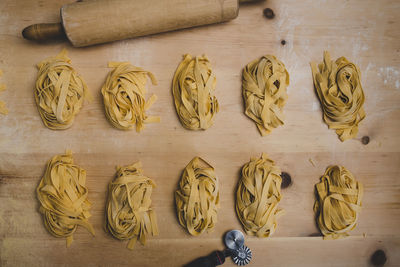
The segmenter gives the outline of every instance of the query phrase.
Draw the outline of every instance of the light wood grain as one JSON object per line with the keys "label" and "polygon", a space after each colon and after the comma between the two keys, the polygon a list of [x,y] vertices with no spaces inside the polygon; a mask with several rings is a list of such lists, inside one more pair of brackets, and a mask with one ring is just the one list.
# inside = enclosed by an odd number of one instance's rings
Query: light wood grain
{"label": "light wood grain", "polygon": [[[294,184],[283,191],[283,198],[280,205],[287,212],[280,220],[275,235],[268,240],[246,237],[246,242],[253,252],[254,258],[250,266],[368,266],[371,254],[378,249],[384,249],[388,258],[387,266],[395,266],[400,264],[400,179],[400,73],[400,5],[398,1],[346,0],[305,1],[273,0],[264,3],[243,5],[236,20],[227,23],[156,35],[86,48],[72,48],[71,44],[60,42],[41,45],[22,40],[21,30],[29,24],[44,22],[58,22],[60,6],[71,1],[17,1],[5,0],[0,2],[0,67],[5,73],[0,79],[9,88],[0,95],[9,108],[9,115],[0,117],[0,265],[5,266],[23,266],[86,265],[179,266],[216,249],[223,249],[222,236],[226,230],[241,228],[234,209],[234,194],[240,169],[250,158],[265,152],[285,171],[291,174]],[[75,162],[86,170],[89,199],[93,204],[91,221],[97,231],[94,238],[84,229],[78,229],[71,247],[67,250],[64,239],[53,238],[44,228],[35,192],[48,159],[70,148],[74,153]],[[133,252],[125,249],[126,243],[115,240],[102,230],[107,185],[115,173],[115,166],[131,163],[142,160],[144,172],[158,184],[151,197],[158,216],[160,235],[150,239],[145,247],[138,245]],[[360,66],[366,101],[366,118],[360,125],[358,138],[341,143],[334,132],[323,123],[320,107],[313,90],[310,61],[321,61],[325,49],[329,50],[333,58],[344,56]],[[49,56],[55,55],[64,47],[68,49],[73,65],[85,79],[95,99],[92,103],[85,105],[70,129],[63,131],[52,131],[44,127],[34,103],[33,90],[37,71],[34,64]],[[161,124],[149,124],[139,135],[134,131],[126,132],[114,129],[105,117],[100,90],[108,72],[107,61],[128,61],[154,73],[159,81],[158,86],[149,86],[149,92],[157,94],[158,100],[147,113],[161,116]],[[314,185],[329,164],[344,164],[365,186],[365,194],[359,224],[348,239],[324,242],[320,237],[310,237],[318,232],[313,217]],[[253,122],[244,115],[241,94],[241,69],[251,60],[268,53],[276,55],[287,67],[290,74],[289,99],[284,109],[285,125],[274,130],[269,136],[261,137]],[[217,96],[221,108],[212,127],[204,132],[190,132],[181,126],[174,109],[171,88],[173,74],[184,53],[208,55],[217,76]],[[173,194],[184,166],[196,155],[206,158],[214,167],[221,183],[221,207],[214,232],[194,238],[188,235],[179,225],[175,214]],[[271,7],[277,16],[269,21],[261,15],[264,7]],[[359,141],[364,134],[370,136],[371,142],[365,146]],[[229,258],[224,266],[234,266]],[[281,45],[281,39],[286,39],[286,45]]]}

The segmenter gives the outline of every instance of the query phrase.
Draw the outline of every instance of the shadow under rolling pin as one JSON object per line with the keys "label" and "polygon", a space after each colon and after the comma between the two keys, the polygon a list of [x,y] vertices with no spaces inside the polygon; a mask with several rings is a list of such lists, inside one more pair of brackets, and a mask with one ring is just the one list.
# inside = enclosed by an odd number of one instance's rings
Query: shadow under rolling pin
{"label": "shadow under rolling pin", "polygon": [[239,3],[248,2],[260,2],[263,0],[134,0],[88,0],[67,4],[62,6],[60,11],[61,19],[61,23],[46,23],[30,25],[23,30],[22,34],[25,39],[41,42],[63,38],[65,35],[74,47],[80,47],[153,34],[204,25],[225,22],[234,19],[238,16],[239,7]]}

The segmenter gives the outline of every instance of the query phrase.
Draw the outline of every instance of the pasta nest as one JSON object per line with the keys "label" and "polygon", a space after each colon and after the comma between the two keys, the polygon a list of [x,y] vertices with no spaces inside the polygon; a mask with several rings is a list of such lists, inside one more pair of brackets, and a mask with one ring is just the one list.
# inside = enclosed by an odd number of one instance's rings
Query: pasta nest
{"label": "pasta nest", "polygon": [[66,129],[72,126],[76,113],[78,114],[83,104],[84,98],[90,99],[91,97],[85,82],[77,73],[73,68],[71,64],[71,60],[67,57],[67,50],[63,49],[57,56],[48,58],[37,65],[39,69],[34,94],[39,113],[45,126],[54,130]]}
{"label": "pasta nest", "polygon": [[358,132],[358,125],[365,117],[365,113],[363,106],[365,99],[364,93],[361,85],[360,78],[361,74],[359,68],[354,64],[350,62],[344,57],[340,57],[335,61],[331,61],[329,52],[324,51],[324,61],[317,66],[316,63],[311,63],[314,84],[315,90],[320,101],[324,120],[330,129],[335,129],[337,135],[342,142],[348,139],[354,138]]}
{"label": "pasta nest", "polygon": [[358,215],[361,210],[361,204],[363,193],[363,187],[361,183],[356,181],[352,173],[345,168],[344,167],[335,165],[327,168],[324,175],[321,178],[320,183],[316,184],[316,188],[317,198],[314,205],[314,210],[319,228],[325,239],[336,239],[348,236],[348,232],[354,229],[358,219]]}
{"label": "pasta nest", "polygon": [[127,247],[132,250],[138,239],[144,246],[146,242],[146,238],[150,233],[154,236],[158,235],[158,230],[156,214],[151,206],[151,196],[153,188],[156,186],[153,180],[142,174],[141,162],[138,162],[131,165],[123,167],[117,167],[117,172],[115,177],[110,183],[108,189],[108,198],[106,204],[106,218],[105,227],[114,237],[120,240],[129,240]]}
{"label": "pasta nest", "polygon": [[113,126],[119,129],[126,130],[130,129],[136,125],[136,131],[139,132],[143,129],[145,123],[159,122],[161,118],[153,116],[149,116],[145,113],[157,99],[156,95],[152,95],[147,101],[145,100],[146,88],[146,81],[148,76],[153,84],[156,85],[157,83],[155,76],[150,72],[146,71],[141,68],[133,66],[128,62],[110,62],[109,67],[114,69],[108,74],[106,81],[101,90],[103,96],[103,100],[105,108],[106,116]]}
{"label": "pasta nest", "polygon": [[212,230],[217,220],[217,209],[219,206],[219,189],[218,180],[215,175],[214,168],[202,159],[198,157],[194,157],[189,163],[184,170],[178,188],[175,193],[176,208],[179,221],[182,227],[186,228],[189,233],[194,236],[198,236],[207,230],[208,231]]}
{"label": "pasta nest", "polygon": [[67,247],[69,247],[73,240],[73,235],[78,225],[85,227],[88,231],[94,235],[94,229],[87,219],[91,216],[89,211],[92,204],[87,200],[88,190],[85,185],[86,183],[86,171],[74,164],[71,151],[67,151],[65,155],[56,155],[49,161],[45,172],[36,191],[41,206],[39,210],[43,215],[44,223],[48,231],[55,237],[66,237]]}
{"label": "pasta nest", "polygon": [[289,83],[289,75],[285,67],[285,65],[274,56],[270,55],[266,55],[249,63],[243,70],[242,86],[242,90],[245,106],[245,114],[254,121],[261,135],[264,136],[270,133],[275,128],[285,123],[283,121],[284,117],[282,110],[288,97],[286,90]]}
{"label": "pasta nest", "polygon": [[268,237],[273,234],[277,226],[277,219],[284,214],[283,210],[278,208],[278,204],[281,199],[281,183],[282,181],[280,169],[275,164],[264,152],[260,158],[253,158],[243,166],[236,194],[236,211],[245,231],[249,235],[254,235],[258,237]]}
{"label": "pasta nest", "polygon": [[174,75],[172,87],[174,100],[176,111],[183,126],[188,129],[193,130],[206,130],[213,124],[215,116],[219,109],[218,102],[214,94],[216,83],[216,78],[211,68],[211,64],[206,56],[198,56],[194,58],[190,55],[185,55],[183,60],[179,65]]}

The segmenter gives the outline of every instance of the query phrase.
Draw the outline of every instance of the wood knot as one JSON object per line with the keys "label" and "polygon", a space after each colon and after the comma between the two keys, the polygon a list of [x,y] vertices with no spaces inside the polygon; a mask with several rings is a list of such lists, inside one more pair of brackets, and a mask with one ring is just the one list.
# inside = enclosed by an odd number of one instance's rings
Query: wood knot
{"label": "wood knot", "polygon": [[292,180],[290,174],[286,172],[282,172],[281,175],[282,180],[281,187],[282,188],[284,189],[288,187],[292,184]]}
{"label": "wood knot", "polygon": [[373,265],[376,266],[382,266],[386,263],[387,259],[385,252],[383,250],[379,249],[380,250],[376,250],[372,255],[370,260]]}
{"label": "wood knot", "polygon": [[275,15],[272,9],[268,8],[265,8],[263,11],[264,16],[269,19],[273,19],[275,16]]}
{"label": "wood knot", "polygon": [[361,140],[362,144],[367,145],[370,141],[370,137],[368,136],[363,136]]}
{"label": "wood knot", "polygon": [[281,45],[285,45],[286,43],[287,42],[283,39],[282,41],[281,39]]}

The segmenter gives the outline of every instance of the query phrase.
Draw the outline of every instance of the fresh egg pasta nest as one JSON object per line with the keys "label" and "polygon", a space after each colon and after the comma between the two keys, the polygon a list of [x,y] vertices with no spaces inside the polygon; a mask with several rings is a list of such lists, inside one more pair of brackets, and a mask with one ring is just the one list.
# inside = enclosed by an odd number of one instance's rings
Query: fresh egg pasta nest
{"label": "fresh egg pasta nest", "polygon": [[213,124],[215,116],[219,109],[218,102],[214,94],[216,83],[216,78],[211,68],[211,64],[206,56],[198,56],[194,58],[190,55],[185,55],[183,60],[179,65],[175,73],[173,80],[172,89],[176,111],[183,126],[188,129],[193,130],[206,130]]}
{"label": "fresh egg pasta nest", "polygon": [[311,65],[315,90],[320,101],[324,120],[330,129],[334,129],[342,142],[348,139],[354,138],[358,132],[358,125],[365,117],[365,112],[363,106],[365,99],[360,79],[361,73],[358,67],[354,64],[350,62],[344,57],[340,57],[335,61],[331,61],[329,52],[325,51],[323,62],[318,65],[312,61]]}
{"label": "fresh egg pasta nest", "polygon": [[37,194],[40,204],[40,212],[43,216],[45,226],[50,233],[56,237],[65,237],[67,242],[67,248],[73,242],[73,234],[79,224],[85,228],[94,235],[94,229],[87,219],[91,216],[89,212],[91,205],[87,198],[88,194],[88,190],[85,185],[86,183],[86,171],[74,164],[71,151],[67,151],[67,154],[54,156],[48,163],[44,176],[43,176],[37,189]]}
{"label": "fresh egg pasta nest", "polygon": [[66,129],[70,127],[74,120],[75,116],[80,110],[83,104],[84,98],[90,97],[87,87],[84,81],[71,66],[71,61],[67,56],[67,50],[63,49],[57,56],[49,58],[39,63],[37,66],[39,70],[36,82],[35,93],[35,98],[39,113],[45,126],[54,130]]}
{"label": "fresh egg pasta nest", "polygon": [[283,210],[278,208],[278,204],[281,199],[281,171],[267,155],[263,153],[260,158],[253,158],[243,166],[237,190],[236,199],[236,211],[245,231],[249,235],[254,235],[258,237],[268,237],[273,234],[277,226],[277,219],[283,214]]}
{"label": "fresh egg pasta nest", "polygon": [[184,170],[178,188],[175,193],[176,209],[179,222],[191,235],[198,236],[207,230],[208,231],[212,230],[217,220],[217,209],[219,206],[219,188],[218,181],[215,175],[214,168],[202,159],[198,157],[194,157],[189,163]]}
{"label": "fresh egg pasta nest", "polygon": [[152,84],[156,85],[157,83],[154,75],[150,72],[146,71],[141,68],[133,66],[128,62],[110,62],[109,67],[114,69],[108,74],[106,81],[101,90],[103,96],[103,100],[105,108],[106,116],[113,126],[119,129],[126,130],[130,129],[136,124],[136,131],[139,132],[143,129],[145,123],[157,122],[161,121],[159,117],[151,116],[147,116],[146,112],[157,99],[156,95],[152,95],[147,101],[145,100],[146,88],[146,80],[148,76],[151,80]]}
{"label": "fresh egg pasta nest", "polygon": [[282,111],[288,97],[287,94],[286,89],[289,84],[289,75],[285,67],[285,65],[274,56],[270,55],[266,55],[249,63],[243,70],[242,86],[242,90],[245,106],[245,114],[255,122],[262,136],[269,134],[274,128],[284,124],[283,120],[284,118]]}
{"label": "fresh egg pasta nest", "polygon": [[361,204],[363,193],[363,187],[361,183],[356,181],[352,173],[345,168],[344,167],[335,165],[327,168],[324,175],[321,177],[321,181],[316,186],[317,198],[314,205],[314,211],[316,215],[318,225],[322,234],[324,235],[324,239],[336,239],[348,236],[348,232],[354,229],[358,219],[358,215],[361,210]]}
{"label": "fresh egg pasta nest", "polygon": [[114,237],[120,240],[129,240],[127,247],[133,249],[137,239],[145,246],[146,238],[150,233],[154,236],[158,235],[158,230],[156,214],[151,206],[151,196],[155,183],[149,178],[143,175],[140,161],[131,165],[123,167],[117,167],[117,172],[115,178],[110,182],[108,190],[108,198],[106,204],[106,220],[105,227]]}

